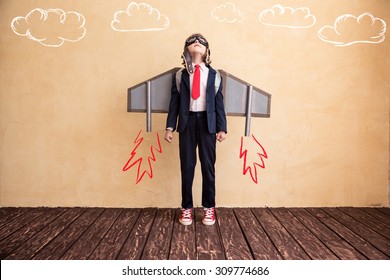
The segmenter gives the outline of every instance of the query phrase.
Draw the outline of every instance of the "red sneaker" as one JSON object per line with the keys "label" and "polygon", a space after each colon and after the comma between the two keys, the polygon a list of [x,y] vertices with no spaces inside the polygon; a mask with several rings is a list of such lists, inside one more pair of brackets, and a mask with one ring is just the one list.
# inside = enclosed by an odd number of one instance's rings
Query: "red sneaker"
{"label": "red sneaker", "polygon": [[204,215],[202,221],[203,224],[206,225],[213,225],[215,222],[215,211],[214,207],[210,208],[204,208]]}
{"label": "red sneaker", "polygon": [[186,209],[182,208],[181,210],[181,214],[179,220],[179,222],[183,225],[191,225],[192,223],[192,209]]}

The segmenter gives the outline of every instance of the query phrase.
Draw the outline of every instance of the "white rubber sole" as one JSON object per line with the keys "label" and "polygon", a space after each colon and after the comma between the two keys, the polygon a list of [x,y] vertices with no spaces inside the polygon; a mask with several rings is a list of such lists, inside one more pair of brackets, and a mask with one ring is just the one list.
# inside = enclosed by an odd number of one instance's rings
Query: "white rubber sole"
{"label": "white rubber sole", "polygon": [[179,219],[180,224],[187,226],[192,224],[192,221],[182,221]]}
{"label": "white rubber sole", "polygon": [[208,221],[202,220],[202,223],[205,225],[209,226],[210,225],[214,225],[215,224],[215,220],[213,221]]}

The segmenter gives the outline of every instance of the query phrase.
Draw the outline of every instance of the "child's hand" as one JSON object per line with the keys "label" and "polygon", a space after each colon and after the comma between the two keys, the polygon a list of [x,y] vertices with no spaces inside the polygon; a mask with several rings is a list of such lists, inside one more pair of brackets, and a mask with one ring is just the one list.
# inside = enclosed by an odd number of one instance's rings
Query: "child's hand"
{"label": "child's hand", "polygon": [[169,130],[166,130],[165,136],[165,140],[170,143],[172,142],[173,138],[173,132]]}
{"label": "child's hand", "polygon": [[217,133],[217,137],[216,137],[219,142],[221,142],[225,140],[226,138],[226,133],[223,131],[221,131]]}

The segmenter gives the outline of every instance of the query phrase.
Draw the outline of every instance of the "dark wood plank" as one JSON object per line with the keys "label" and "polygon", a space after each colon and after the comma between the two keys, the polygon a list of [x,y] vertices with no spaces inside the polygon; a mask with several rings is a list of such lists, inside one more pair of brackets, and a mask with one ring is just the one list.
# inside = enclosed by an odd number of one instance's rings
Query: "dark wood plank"
{"label": "dark wood plank", "polygon": [[70,208],[55,220],[54,220],[48,225],[38,233],[28,240],[22,245],[12,252],[6,259],[29,260],[47,244],[53,239],[61,232],[81,214],[86,210],[79,208]]}
{"label": "dark wood plank", "polygon": [[307,254],[288,232],[286,230],[283,226],[272,214],[269,209],[265,208],[254,208],[253,212],[264,229],[283,258],[289,260],[306,260],[311,258]]}
{"label": "dark wood plank", "polygon": [[67,210],[64,208],[46,208],[43,214],[39,216],[27,224],[22,227],[11,235],[4,239],[0,241],[0,259],[4,259],[16,249],[33,236],[39,232],[59,216]]}
{"label": "dark wood plank", "polygon": [[116,259],[120,251],[135,223],[138,218],[141,211],[140,209],[124,209],[109,231],[105,236],[98,246],[93,252],[89,259],[100,260],[112,260]]}
{"label": "dark wood plank", "polygon": [[199,208],[195,208],[195,221],[196,239],[197,251],[198,257],[197,255],[198,260],[222,260],[226,259],[223,247],[221,241],[219,233],[218,222],[211,226],[207,226],[203,225],[202,221],[203,217],[203,209]]}
{"label": "dark wood plank", "polygon": [[129,235],[117,258],[123,260],[137,260],[141,259],[142,252],[151,229],[156,213],[157,212],[155,208],[147,208],[142,210],[140,215],[137,221]]}
{"label": "dark wood plank", "polygon": [[66,260],[83,260],[87,259],[92,253],[97,246],[120,214],[122,210],[113,208],[106,208],[103,212],[88,229],[72,246],[62,257],[61,259]]}
{"label": "dark wood plank", "polygon": [[222,241],[226,256],[226,260],[252,260],[253,257],[244,236],[240,227],[236,219],[233,209],[229,208],[217,208],[216,211],[217,220],[221,234]]}
{"label": "dark wood plank", "polygon": [[324,224],[345,240],[357,250],[363,254],[366,258],[375,260],[382,259],[387,259],[386,255],[382,253],[361,237],[350,230],[327,214],[321,209],[317,208],[308,208],[307,211],[311,213],[315,217],[316,217]]}
{"label": "dark wood plank", "polygon": [[372,218],[373,217],[357,208],[347,207],[343,207],[338,209],[352,217],[356,220],[370,228],[378,233],[383,236],[390,240],[390,225],[388,225]]}
{"label": "dark wood plank", "polygon": [[[30,211],[28,210],[37,210],[37,208],[10,208],[6,207],[8,208],[0,208],[0,229],[5,228],[3,227],[8,227],[8,223],[15,220],[16,219],[21,219],[19,218]],[[2,236],[3,236],[0,232],[0,240]]]}
{"label": "dark wood plank", "polygon": [[265,232],[249,208],[242,208],[238,209],[233,209],[243,233],[244,234],[249,245],[253,255],[256,260],[281,260],[282,258],[278,251]]}
{"label": "dark wood plank", "polygon": [[173,224],[174,214],[174,209],[157,209],[157,213],[150,233],[146,243],[142,254],[141,259],[146,260],[164,260],[168,259],[169,255]]}
{"label": "dark wood plank", "polygon": [[390,216],[390,208],[388,207],[381,207],[376,209],[378,209],[378,210],[389,216]]}
{"label": "dark wood plank", "polygon": [[21,208],[15,208],[15,210],[18,209],[18,211],[13,211],[13,209],[10,209],[10,213],[14,218],[15,219],[11,219],[5,224],[0,229],[0,240],[4,239],[24,226],[38,217],[44,213],[45,209],[43,208],[34,208],[30,209],[27,211],[21,211]]}
{"label": "dark wood plank", "polygon": [[103,208],[87,208],[85,212],[80,215],[76,220],[63,231],[53,240],[32,258],[34,259],[39,260],[60,260],[65,253],[77,240],[91,225],[97,218],[97,217],[101,215],[104,210]]}
{"label": "dark wood plank", "polygon": [[272,208],[271,211],[274,215],[279,221],[294,238],[311,258],[317,260],[338,260],[338,257],[330,250],[314,235],[294,216],[285,208]]}
{"label": "dark wood plank", "polygon": [[366,208],[358,208],[362,211],[369,215],[376,221],[378,221],[387,225],[390,226],[390,217],[386,214],[376,208],[370,208],[364,207]]}
{"label": "dark wood plank", "polygon": [[327,208],[323,210],[331,216],[336,219],[343,224],[352,231],[359,235],[369,242],[375,247],[390,257],[390,241],[370,228],[361,223],[350,216],[342,212],[338,209],[334,208]]}
{"label": "dark wood plank", "polygon": [[[366,259],[363,255],[343,239],[337,234],[331,230],[318,219],[309,213],[306,209],[298,208],[289,208],[289,211],[296,217],[319,239],[339,258],[343,260],[362,260]],[[323,215],[324,220],[328,215]]]}
{"label": "dark wood plank", "polygon": [[178,220],[181,213],[181,209],[176,209],[173,228],[173,232],[170,252],[169,257],[170,260],[196,260],[197,258],[195,238],[195,225],[194,221],[191,226],[185,226],[179,223]]}

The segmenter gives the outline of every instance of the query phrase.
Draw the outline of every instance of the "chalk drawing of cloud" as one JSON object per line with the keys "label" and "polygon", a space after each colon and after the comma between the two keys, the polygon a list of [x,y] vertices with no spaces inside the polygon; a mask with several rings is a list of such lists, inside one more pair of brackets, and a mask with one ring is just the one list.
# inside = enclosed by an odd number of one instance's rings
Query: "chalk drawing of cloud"
{"label": "chalk drawing of cloud", "polygon": [[336,46],[347,46],[358,43],[382,43],[385,39],[386,25],[385,21],[379,18],[375,18],[371,13],[364,13],[357,17],[349,14],[343,15],[337,18],[333,26],[325,26],[320,29],[318,33],[319,38],[324,41],[335,45]]}
{"label": "chalk drawing of cloud", "polygon": [[162,14],[156,9],[146,3],[142,3],[138,4],[135,2],[131,2],[127,7],[126,11],[119,11],[115,12],[114,17],[111,23],[111,27],[116,31],[123,32],[148,31],[156,31],[163,30],[169,27],[169,19],[166,15]]}
{"label": "chalk drawing of cloud", "polygon": [[86,35],[85,20],[84,16],[82,14],[75,12],[66,12],[60,9],[50,9],[44,10],[39,8],[35,8],[24,17],[20,16],[16,17],[12,20],[11,25],[12,30],[19,36],[24,36],[45,46],[50,47],[59,47],[64,44],[65,41],[76,42],[82,39]]}
{"label": "chalk drawing of cloud", "polygon": [[275,4],[271,9],[267,9],[261,12],[259,16],[259,21],[265,25],[282,27],[289,28],[309,28],[313,26],[316,21],[316,16],[312,15],[309,9],[305,7],[297,8],[296,9],[289,7],[284,7],[279,4]]}
{"label": "chalk drawing of cloud", "polygon": [[212,17],[220,22],[234,23],[235,22],[243,22],[244,18],[244,15],[238,10],[234,4],[230,3],[226,3],[215,7],[212,11],[211,15]]}

